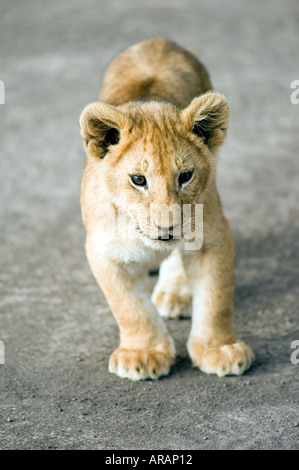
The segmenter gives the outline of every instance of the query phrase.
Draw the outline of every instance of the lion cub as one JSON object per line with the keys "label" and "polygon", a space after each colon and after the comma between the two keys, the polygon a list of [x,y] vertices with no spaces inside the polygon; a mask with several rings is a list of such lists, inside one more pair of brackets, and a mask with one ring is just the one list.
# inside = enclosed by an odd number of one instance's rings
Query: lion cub
{"label": "lion cub", "polygon": [[[110,357],[109,371],[120,376],[135,380],[160,377],[168,374],[175,359],[175,347],[162,318],[188,315],[192,298],[192,326],[188,344],[188,350],[193,363],[203,371],[221,376],[242,373],[252,364],[253,354],[250,348],[234,336],[233,311],[235,247],[232,232],[223,212],[215,183],[217,152],[224,140],[229,119],[229,107],[225,98],[213,91],[209,76],[205,68],[192,54],[166,39],[156,38],[133,45],[114,59],[106,71],[98,101],[87,106],[80,116],[80,127],[87,158],[82,180],[81,204],[83,221],[86,228],[86,252],[93,274],[104,293],[119,326],[120,334],[120,345]],[[161,263],[159,279],[151,298],[148,271]]]}

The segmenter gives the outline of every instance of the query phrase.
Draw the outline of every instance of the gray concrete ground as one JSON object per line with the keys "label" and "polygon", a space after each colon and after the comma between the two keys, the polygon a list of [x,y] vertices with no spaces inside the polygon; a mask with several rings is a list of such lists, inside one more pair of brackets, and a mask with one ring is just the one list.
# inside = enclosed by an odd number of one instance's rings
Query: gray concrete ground
{"label": "gray concrete ground", "polygon": [[[298,312],[299,188],[299,104],[291,104],[291,82],[299,79],[299,4],[297,0],[213,0],[112,0],[108,2],[93,0],[40,1],[0,0],[0,79],[5,83],[5,104],[0,105],[1,259],[0,339],[5,345],[5,364],[0,366],[0,449],[299,449],[298,364],[293,364],[299,357],[290,344],[299,338]],[[218,182],[226,214],[234,229],[237,248],[235,323],[239,336],[251,345],[257,355],[254,365],[244,376],[220,378],[207,375],[192,367],[185,347],[191,320],[166,322],[176,342],[179,357],[169,377],[156,381],[130,382],[109,374],[107,366],[109,356],[118,343],[117,326],[87,264],[84,251],[84,231],[80,218],[79,189],[84,157],[78,126],[78,114],[86,104],[96,99],[103,71],[110,60],[122,49],[145,38],[159,35],[168,37],[197,52],[210,71],[215,87],[227,96],[232,108],[228,138],[220,154]]]}

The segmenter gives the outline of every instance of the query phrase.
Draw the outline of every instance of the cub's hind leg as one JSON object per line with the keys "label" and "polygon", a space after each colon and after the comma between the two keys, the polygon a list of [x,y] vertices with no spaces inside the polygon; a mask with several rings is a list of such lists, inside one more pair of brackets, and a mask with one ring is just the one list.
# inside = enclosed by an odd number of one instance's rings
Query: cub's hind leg
{"label": "cub's hind leg", "polygon": [[174,250],[167,259],[162,262],[159,273],[159,279],[154,289],[152,296],[152,300],[161,316],[165,318],[188,317],[191,315],[190,309],[191,307],[191,295],[186,274],[184,268],[180,250]]}

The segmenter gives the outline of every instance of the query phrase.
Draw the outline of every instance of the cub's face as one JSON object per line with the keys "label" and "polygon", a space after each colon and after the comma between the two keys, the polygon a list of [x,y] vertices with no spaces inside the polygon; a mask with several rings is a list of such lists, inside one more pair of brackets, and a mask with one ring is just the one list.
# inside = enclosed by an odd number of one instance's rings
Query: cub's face
{"label": "cub's face", "polygon": [[80,118],[81,133],[86,148],[87,160],[93,167],[92,177],[98,182],[100,192],[105,191],[105,195],[118,210],[126,211],[130,216],[135,230],[145,243],[155,248],[172,249],[184,236],[186,223],[190,227],[190,219],[194,230],[196,204],[203,203],[207,189],[214,180],[216,163],[216,152],[224,138],[228,121],[228,106],[226,101],[220,94],[208,93],[196,99],[185,109],[181,110],[173,105],[161,102],[131,103],[116,107],[103,103],[95,103],[86,107]]}

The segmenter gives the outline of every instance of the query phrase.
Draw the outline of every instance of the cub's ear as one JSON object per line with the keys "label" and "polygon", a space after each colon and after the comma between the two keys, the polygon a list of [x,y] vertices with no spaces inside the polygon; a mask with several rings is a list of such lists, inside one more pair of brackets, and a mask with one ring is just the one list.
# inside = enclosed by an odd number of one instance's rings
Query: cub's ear
{"label": "cub's ear", "polygon": [[206,145],[214,152],[224,141],[229,120],[229,106],[225,98],[220,94],[213,92],[209,92],[193,99],[189,106],[182,111],[181,118],[187,128],[196,135],[203,140]]}
{"label": "cub's ear", "polygon": [[129,124],[130,119],[115,107],[103,102],[98,102],[87,105],[82,112],[79,121],[81,135],[86,149],[89,154],[96,157],[104,158],[108,151],[110,146],[115,145],[119,142],[121,134],[121,130]]}

